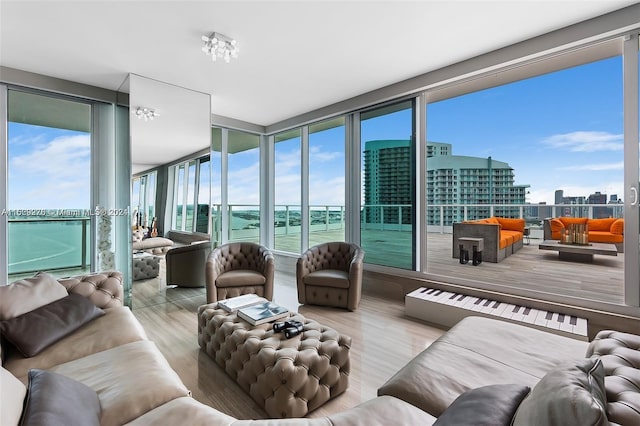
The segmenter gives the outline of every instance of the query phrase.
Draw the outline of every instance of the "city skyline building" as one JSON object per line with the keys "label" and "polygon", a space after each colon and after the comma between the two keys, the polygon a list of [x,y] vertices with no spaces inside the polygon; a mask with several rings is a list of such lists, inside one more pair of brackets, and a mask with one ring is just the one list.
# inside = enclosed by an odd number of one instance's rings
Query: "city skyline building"
{"label": "city skyline building", "polygon": [[[505,217],[520,217],[520,205],[525,204],[527,191],[530,185],[514,185],[514,170],[508,163],[489,158],[453,155],[452,144],[439,142],[426,142],[427,167],[426,186],[427,210],[427,225],[450,225],[455,222],[477,219],[495,215]],[[412,210],[414,191],[412,164],[412,146],[410,140],[371,140],[365,142],[363,179],[364,183],[364,202],[366,206],[384,206],[389,205],[394,207],[368,208],[364,210],[364,219],[369,223],[397,223],[400,219],[404,225],[412,223]]]}

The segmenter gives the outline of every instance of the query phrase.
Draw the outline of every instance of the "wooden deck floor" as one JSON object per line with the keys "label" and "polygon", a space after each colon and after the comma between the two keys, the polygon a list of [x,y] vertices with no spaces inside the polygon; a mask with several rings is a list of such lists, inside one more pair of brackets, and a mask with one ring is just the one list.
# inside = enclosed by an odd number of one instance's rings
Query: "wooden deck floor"
{"label": "wooden deck floor", "polygon": [[[624,253],[618,253],[616,257],[595,255],[593,263],[568,262],[559,260],[557,252],[539,250],[538,245],[543,240],[533,238],[517,252],[498,263],[485,262],[475,267],[470,264],[461,265],[458,260],[452,257],[452,234],[427,233],[427,273],[439,277],[439,281],[448,281],[452,278],[467,280],[472,283],[480,281],[512,288],[523,289],[616,304],[623,304],[624,285]],[[389,231],[368,231],[362,235],[362,245],[367,253],[364,262],[389,266],[397,265],[410,270],[412,253],[410,233]],[[330,231],[325,234],[325,241],[342,238],[342,234]],[[291,237],[298,239],[300,235]]]}
{"label": "wooden deck floor", "polygon": [[451,252],[452,236],[448,234],[428,234],[427,273],[484,282],[512,287],[581,298],[617,304],[623,304],[624,284],[624,253],[618,253],[616,257],[595,255],[593,263],[568,262],[560,260],[557,253],[538,249],[541,240],[532,239],[530,245],[524,245],[522,249],[498,263],[484,262],[478,266],[464,265],[459,264],[458,259],[454,259]]}

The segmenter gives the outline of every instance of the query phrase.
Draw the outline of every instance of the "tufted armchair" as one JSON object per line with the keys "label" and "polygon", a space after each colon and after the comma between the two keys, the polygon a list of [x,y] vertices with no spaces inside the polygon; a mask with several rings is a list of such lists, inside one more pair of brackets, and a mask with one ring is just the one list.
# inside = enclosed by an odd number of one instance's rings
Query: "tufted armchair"
{"label": "tufted armchair", "polygon": [[265,247],[255,243],[247,242],[236,242],[222,245],[212,250],[207,260],[205,269],[206,277],[206,283],[207,303],[212,303],[216,301],[249,293],[254,293],[269,300],[273,299],[273,286],[275,263],[273,254]]}
{"label": "tufted armchair", "polygon": [[338,242],[330,242],[317,245],[305,251],[297,261],[296,272],[298,295],[298,301],[302,304],[310,304],[339,307],[348,309],[352,311],[358,308],[361,296],[363,261],[365,253],[358,245],[352,243]]}

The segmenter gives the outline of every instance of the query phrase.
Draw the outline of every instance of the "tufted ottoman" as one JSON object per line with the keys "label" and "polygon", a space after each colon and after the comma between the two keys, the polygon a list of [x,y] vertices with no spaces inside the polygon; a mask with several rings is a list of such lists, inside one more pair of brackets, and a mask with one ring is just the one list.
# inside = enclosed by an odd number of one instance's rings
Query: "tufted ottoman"
{"label": "tufted ottoman", "polygon": [[350,369],[349,352],[352,338],[340,334],[336,331],[306,318],[299,314],[292,314],[291,318],[304,323],[304,332],[290,339],[285,339],[283,333],[273,333],[272,324],[253,326],[238,318],[236,314],[217,309],[217,302],[198,307],[198,339],[200,347],[210,356],[273,418],[302,417],[346,390]]}
{"label": "tufted ottoman", "polygon": [[140,253],[134,253],[133,256],[132,262],[133,280],[140,280],[157,277],[159,274],[159,267],[160,257],[144,252]]}

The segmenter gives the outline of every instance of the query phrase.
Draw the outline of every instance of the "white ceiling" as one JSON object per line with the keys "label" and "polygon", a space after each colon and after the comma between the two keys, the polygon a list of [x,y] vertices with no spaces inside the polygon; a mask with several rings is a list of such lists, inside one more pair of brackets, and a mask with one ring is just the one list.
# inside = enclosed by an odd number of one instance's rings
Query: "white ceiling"
{"label": "white ceiling", "polygon": [[[627,0],[591,1],[481,1],[363,1],[211,1],[62,1],[0,0],[0,65],[115,90],[119,88],[130,72],[211,95],[211,113],[265,126],[508,45],[635,3]],[[220,32],[236,39],[240,50],[239,58],[228,64],[220,60],[214,63],[201,50],[201,36],[213,31]]]}

